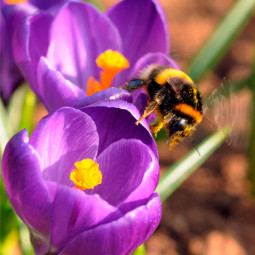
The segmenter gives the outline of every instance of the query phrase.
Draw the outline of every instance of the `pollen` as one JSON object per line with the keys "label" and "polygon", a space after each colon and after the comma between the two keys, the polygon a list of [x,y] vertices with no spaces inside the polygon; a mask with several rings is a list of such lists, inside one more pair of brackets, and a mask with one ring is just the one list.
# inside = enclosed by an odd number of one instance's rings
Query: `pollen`
{"label": "pollen", "polygon": [[100,170],[99,169],[99,164],[90,159],[83,159],[82,161],[78,161],[74,164],[76,168],[77,169],[72,170],[71,174],[70,175],[70,179],[74,182],[75,186],[74,188],[77,188],[83,190],[88,189],[92,189],[96,186],[102,183],[102,174]]}
{"label": "pollen", "polygon": [[97,66],[101,68],[102,70],[100,73],[100,81],[95,80],[93,77],[90,77],[88,81],[87,88],[87,95],[91,95],[105,89],[109,88],[115,76],[121,71],[128,68],[129,67],[129,63],[127,59],[120,53],[118,51],[108,50],[100,54],[96,60]]}

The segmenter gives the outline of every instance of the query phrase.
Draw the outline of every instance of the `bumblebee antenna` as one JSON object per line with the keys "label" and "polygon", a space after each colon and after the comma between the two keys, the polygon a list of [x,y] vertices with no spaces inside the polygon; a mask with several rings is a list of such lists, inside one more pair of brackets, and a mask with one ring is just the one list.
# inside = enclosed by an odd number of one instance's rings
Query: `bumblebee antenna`
{"label": "bumblebee antenna", "polygon": [[197,146],[194,141],[191,137],[188,137],[190,142],[191,142],[192,145],[195,149],[200,157],[201,157],[201,155],[199,151]]}
{"label": "bumblebee antenna", "polygon": [[204,118],[212,124],[216,129],[217,130],[218,130],[218,126],[211,120],[206,116],[204,114],[203,118]]}

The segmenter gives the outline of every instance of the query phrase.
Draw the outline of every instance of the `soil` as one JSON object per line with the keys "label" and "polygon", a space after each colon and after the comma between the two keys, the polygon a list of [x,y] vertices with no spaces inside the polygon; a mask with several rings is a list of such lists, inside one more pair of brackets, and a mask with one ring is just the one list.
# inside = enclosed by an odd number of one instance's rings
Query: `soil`
{"label": "soil", "polygon": [[[162,220],[157,230],[146,243],[147,255],[255,255],[255,201],[250,194],[250,186],[247,176],[249,163],[246,153],[249,137],[249,117],[250,95],[249,91],[243,91],[236,96],[239,103],[236,120],[232,123],[235,130],[233,135],[234,147],[224,144],[168,199],[162,204]],[[212,1],[192,0],[171,0],[165,1],[161,0],[168,21],[171,38],[171,55],[184,71],[193,56],[201,49],[220,21],[224,17],[235,1],[231,0],[216,0]],[[198,84],[203,94],[207,94],[219,86],[223,80],[238,80],[250,74],[255,38],[255,16],[251,20],[231,47],[216,69]],[[187,141],[176,147],[174,151],[169,151],[166,142],[158,143],[160,163],[162,173],[172,164],[185,155],[193,146]],[[211,132],[216,131],[207,123],[203,123],[193,139],[198,142]],[[108,8],[118,1],[104,0],[104,4]],[[207,113],[212,117],[213,113]]]}

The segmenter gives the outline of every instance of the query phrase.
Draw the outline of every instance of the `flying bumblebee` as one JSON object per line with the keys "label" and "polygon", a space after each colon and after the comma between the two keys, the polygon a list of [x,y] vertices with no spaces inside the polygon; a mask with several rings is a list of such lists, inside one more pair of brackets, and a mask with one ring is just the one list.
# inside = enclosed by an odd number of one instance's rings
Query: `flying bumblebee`
{"label": "flying bumblebee", "polygon": [[125,89],[131,92],[139,88],[143,87],[149,97],[149,102],[143,114],[136,122],[136,126],[145,118],[153,112],[154,112],[157,117],[158,122],[150,126],[151,131],[156,135],[162,128],[166,129],[170,140],[169,147],[170,150],[178,143],[182,141],[186,137],[190,137],[193,133],[197,124],[201,122],[203,115],[203,103],[201,95],[191,78],[182,71],[165,66],[149,66],[142,71],[139,79],[133,79],[126,83]]}

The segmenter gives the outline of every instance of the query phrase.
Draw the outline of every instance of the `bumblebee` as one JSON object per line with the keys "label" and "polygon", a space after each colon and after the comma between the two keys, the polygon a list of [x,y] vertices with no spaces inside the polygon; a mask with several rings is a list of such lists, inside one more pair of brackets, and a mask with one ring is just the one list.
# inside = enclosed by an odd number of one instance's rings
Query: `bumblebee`
{"label": "bumblebee", "polygon": [[157,117],[157,123],[150,126],[151,131],[156,134],[163,128],[165,128],[168,134],[170,140],[169,145],[170,150],[178,143],[182,141],[186,137],[190,137],[193,133],[197,125],[201,122],[203,115],[203,103],[201,95],[191,78],[182,71],[165,66],[149,66],[142,71],[139,79],[133,79],[126,83],[125,89],[131,92],[139,88],[143,87],[149,97],[148,104],[143,114],[136,122],[136,126],[145,118],[153,112],[154,112]]}

